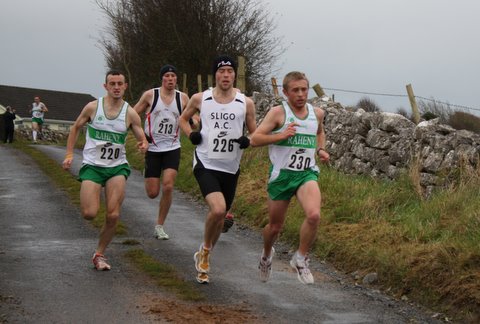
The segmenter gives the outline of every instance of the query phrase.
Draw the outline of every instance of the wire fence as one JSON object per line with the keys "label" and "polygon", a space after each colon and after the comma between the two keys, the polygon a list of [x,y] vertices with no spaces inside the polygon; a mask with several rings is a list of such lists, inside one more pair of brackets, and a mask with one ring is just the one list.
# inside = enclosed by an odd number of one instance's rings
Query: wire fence
{"label": "wire fence", "polygon": [[[369,95],[373,96],[394,97],[408,98],[408,95],[404,94],[381,93],[375,92],[370,92],[354,90],[343,89],[335,88],[322,87],[324,90],[341,92],[359,94]],[[480,112],[480,108],[471,107],[463,105],[454,104],[444,101],[437,100],[432,98],[428,98],[421,96],[415,95],[415,99],[418,99],[424,101],[432,102],[435,104],[444,105],[450,108],[457,108],[462,110],[475,111]],[[283,85],[277,85],[277,88],[283,88]]]}

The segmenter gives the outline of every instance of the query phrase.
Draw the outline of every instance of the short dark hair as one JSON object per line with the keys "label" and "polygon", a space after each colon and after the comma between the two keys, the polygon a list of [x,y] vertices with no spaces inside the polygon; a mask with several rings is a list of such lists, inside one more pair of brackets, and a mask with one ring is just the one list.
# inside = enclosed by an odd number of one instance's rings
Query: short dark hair
{"label": "short dark hair", "polygon": [[307,85],[309,86],[309,81],[305,74],[302,72],[297,71],[293,71],[288,73],[287,73],[283,80],[283,87],[285,90],[289,90],[288,89],[289,82],[294,81],[303,80],[307,81]]}
{"label": "short dark hair", "polygon": [[126,78],[126,76],[124,72],[120,70],[116,69],[112,69],[108,71],[107,72],[105,76],[105,83],[107,83],[107,79],[109,75],[123,75],[125,79],[125,83],[127,81]]}

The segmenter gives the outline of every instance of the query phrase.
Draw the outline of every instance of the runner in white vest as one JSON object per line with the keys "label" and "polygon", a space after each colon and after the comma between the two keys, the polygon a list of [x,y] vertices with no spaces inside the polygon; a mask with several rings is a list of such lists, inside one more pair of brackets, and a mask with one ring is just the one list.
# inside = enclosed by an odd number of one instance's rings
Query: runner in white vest
{"label": "runner in white vest", "polygon": [[100,198],[102,187],[105,187],[106,217],[104,226],[101,231],[99,241],[92,259],[94,265],[97,270],[111,270],[104,255],[104,252],[114,236],[125,192],[126,181],[130,173],[130,169],[125,154],[125,145],[128,128],[132,130],[137,142],[138,149],[145,154],[148,144],[141,126],[141,120],[137,113],[123,99],[127,85],[124,73],[112,70],[107,72],[104,87],[107,91],[107,95],[89,103],[85,106],[71,128],[67,141],[66,155],[62,165],[65,170],[70,170],[74,155],[73,151],[79,134],[86,124],[87,126],[86,141],[83,154],[83,164],[79,172],[79,178],[81,182],[80,196],[81,212],[83,217],[88,220],[95,218],[100,206]]}
{"label": "runner in white vest", "polygon": [[[203,196],[209,208],[206,219],[203,243],[200,246],[199,251],[194,254],[195,265],[197,272],[196,280],[200,283],[209,283],[209,256],[222,231],[225,215],[230,208],[234,199],[238,177],[240,172],[239,165],[243,149],[249,147],[249,138],[244,135],[243,130],[245,124],[250,134],[256,129],[255,114],[255,109],[253,101],[237,91],[234,87],[236,71],[236,62],[228,56],[220,56],[215,59],[213,69],[217,85],[212,89],[193,95],[180,119],[180,126],[193,144],[197,145],[194,155],[194,174],[198,183]],[[196,113],[200,113],[201,131],[192,131],[189,121]]]}
{"label": "runner in white vest", "polygon": [[31,107],[30,111],[32,114],[32,134],[33,142],[37,144],[37,137],[40,133],[41,136],[42,126],[44,122],[44,116],[45,112],[48,112],[48,109],[44,103],[40,101],[40,97],[36,96],[35,98],[34,96],[34,101],[32,104],[32,109]]}
{"label": "runner in white vest", "polygon": [[102,167],[114,167],[128,163],[126,156],[125,144],[128,131],[126,123],[126,117],[129,104],[124,101],[117,116],[113,118],[107,116],[105,111],[104,98],[100,97],[97,101],[97,106],[95,114],[91,122],[87,123],[86,140],[83,151],[83,164]]}
{"label": "runner in white vest", "polygon": [[169,236],[163,228],[172,202],[173,190],[180,160],[180,132],[178,120],[189,99],[185,93],[175,90],[177,83],[177,69],[171,65],[164,65],[160,71],[161,87],[148,90],[143,94],[133,109],[140,115],[145,114],[144,131],[149,142],[149,147],[145,159],[145,189],[149,198],[155,199],[160,194],[160,176],[161,178],[162,196],[159,203],[159,210],[153,235],[158,239],[169,240]]}
{"label": "runner in white vest", "polygon": [[291,259],[290,264],[297,272],[298,279],[305,284],[311,284],[315,281],[308,267],[309,260],[307,254],[315,239],[320,218],[321,193],[318,184],[319,170],[315,160],[315,154],[319,157],[320,161],[325,162],[329,160],[329,155],[325,150],[325,135],[323,125],[324,111],[307,103],[309,84],[308,80],[302,72],[289,72],[283,80],[283,92],[287,99],[283,104],[272,108],[252,136],[251,142],[252,146],[258,146],[269,145],[269,156],[272,164],[268,184],[268,197],[269,222],[263,230],[264,248],[259,262],[260,278],[263,282],[269,279],[272,269],[272,260],[274,253],[273,244],[278,237],[284,224],[286,213],[291,199],[295,194],[305,213],[305,219],[300,229],[300,243],[298,249]]}

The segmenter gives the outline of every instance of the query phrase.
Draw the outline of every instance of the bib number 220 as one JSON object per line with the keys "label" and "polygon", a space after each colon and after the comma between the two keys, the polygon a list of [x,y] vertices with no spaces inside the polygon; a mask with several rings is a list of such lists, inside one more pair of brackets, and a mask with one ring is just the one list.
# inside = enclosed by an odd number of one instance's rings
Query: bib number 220
{"label": "bib number 220", "polygon": [[101,150],[101,154],[100,159],[105,160],[117,160],[120,154],[120,148],[104,147],[102,147]]}

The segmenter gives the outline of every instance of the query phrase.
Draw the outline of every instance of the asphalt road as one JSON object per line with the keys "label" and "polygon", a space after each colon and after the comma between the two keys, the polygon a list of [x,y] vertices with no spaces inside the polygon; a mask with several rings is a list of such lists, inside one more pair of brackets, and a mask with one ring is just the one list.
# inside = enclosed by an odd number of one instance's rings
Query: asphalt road
{"label": "asphalt road", "polygon": [[[92,269],[91,257],[97,243],[98,231],[80,217],[79,209],[72,205],[63,192],[56,188],[28,156],[5,145],[0,145],[0,323],[133,323],[166,322],[161,313],[153,314],[148,311],[148,296],[165,294],[160,288],[154,286],[133,268],[123,256],[130,247],[121,244],[125,237],[116,237],[105,253],[112,265],[112,271],[98,272]],[[246,305],[250,311],[266,322],[287,323],[438,323],[431,314],[407,303],[394,300],[374,289],[353,285],[345,276],[317,260],[312,260],[311,266],[316,282],[311,286],[302,285],[287,263],[292,253],[287,246],[277,245],[270,282],[263,283],[259,280],[257,265],[262,246],[260,234],[236,224],[228,233],[222,235],[211,256],[211,284],[200,286],[212,305]],[[160,241],[153,238],[153,228],[158,206],[158,199],[152,200],[145,195],[142,174],[134,170],[127,183],[127,190],[121,217],[128,229],[128,237],[140,242],[140,247],[156,259],[173,265],[188,281],[195,282],[195,269],[192,257],[202,240],[203,224],[206,210],[204,205],[179,192],[174,192],[174,199],[165,228],[170,237],[169,241]],[[37,145],[38,149],[46,153],[60,163],[64,155],[64,147]],[[77,151],[72,172],[77,173],[82,159]]]}

